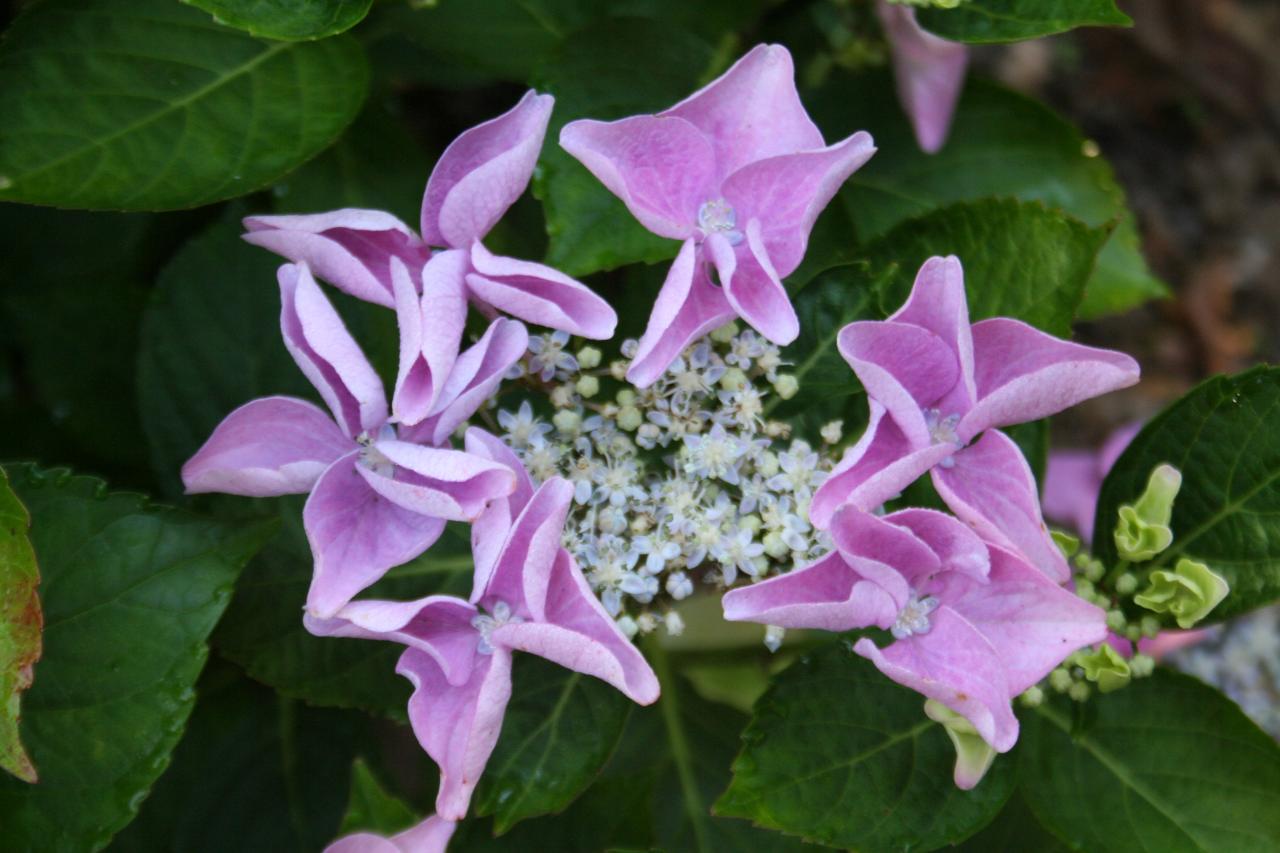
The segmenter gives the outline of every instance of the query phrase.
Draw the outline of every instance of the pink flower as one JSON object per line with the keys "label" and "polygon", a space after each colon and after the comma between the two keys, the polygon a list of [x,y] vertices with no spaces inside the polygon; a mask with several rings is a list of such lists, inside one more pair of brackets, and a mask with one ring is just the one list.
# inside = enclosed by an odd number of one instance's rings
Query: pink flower
{"label": "pink flower", "polygon": [[[613,309],[584,285],[547,266],[491,254],[482,243],[483,238],[526,188],[539,155],[554,98],[529,91],[511,111],[462,133],[443,153],[427,183],[421,211],[421,236],[390,213],[349,208],[315,215],[255,216],[245,219],[246,240],[292,260],[307,262],[320,278],[361,299],[398,309],[404,347],[420,346],[420,360],[402,358],[402,373],[397,384],[395,409],[398,417],[411,424],[428,415],[459,346],[469,300],[490,317],[498,310],[530,322],[590,338],[611,338],[617,319]],[[412,364],[413,375],[405,376],[405,364]]]}
{"label": "pink flower", "polygon": [[414,602],[354,601],[329,620],[306,616],[306,627],[315,634],[392,640],[408,646],[396,667],[416,688],[409,704],[409,718],[419,741],[441,768],[441,785],[436,804],[437,814],[450,821],[464,817],[474,788],[497,741],[511,689],[512,651],[526,651],[608,682],[641,705],[657,700],[658,680],[638,650],[624,636],[592,592],[576,563],[560,543],[564,523],[572,501],[573,486],[559,477],[548,480],[536,489],[512,452],[496,438],[473,427],[467,434],[467,448],[513,470],[520,484],[507,499],[496,501],[472,529],[476,570],[471,600],[435,595]]}
{"label": "pink flower", "polygon": [[389,838],[366,832],[355,833],[338,839],[325,848],[324,853],[443,853],[456,828],[456,823],[433,815],[420,823]]}
{"label": "pink flower", "polygon": [[1141,429],[1141,423],[1134,423],[1115,430],[1099,451],[1077,450],[1053,450],[1049,455],[1044,479],[1043,508],[1045,516],[1052,521],[1071,526],[1088,542],[1092,542],[1094,517],[1101,487],[1106,475],[1124,450]]}
{"label": "pink flower", "polygon": [[1140,371],[1135,361],[1124,354],[1065,342],[1012,319],[994,318],[970,326],[961,264],[956,257],[932,257],[922,266],[906,304],[887,320],[851,323],[839,333],[838,348],[866,389],[872,407],[869,428],[815,494],[809,513],[815,526],[826,527],[836,509],[846,503],[872,510],[927,471],[946,505],[988,541],[1017,552],[1059,582],[1067,581],[1071,572],[1043,523],[1034,477],[1016,444],[996,428],[1046,417],[1088,398],[1136,383]]}
{"label": "pink flower", "polygon": [[281,266],[278,277],[282,296],[281,326],[287,349],[332,411],[332,417],[311,403],[291,397],[269,397],[248,402],[228,415],[181,471],[187,491],[263,496],[310,492],[302,517],[316,566],[306,605],[314,614],[331,615],[391,568],[419,555],[438,539],[447,520],[471,520],[480,514],[490,500],[510,494],[517,484],[509,468],[483,457],[442,447],[451,429],[470,415],[527,345],[527,334],[518,322],[496,319],[480,342],[458,358],[441,394],[440,414],[413,429],[398,428],[389,421],[384,386],[304,263]]}
{"label": "pink flower", "polygon": [[964,82],[968,58],[968,48],[963,44],[948,41],[926,31],[916,22],[915,9],[878,0],[877,11],[889,42],[899,98],[912,124],[919,145],[926,153],[933,153],[940,149],[946,140],[957,101]]}
{"label": "pink flower", "polygon": [[963,715],[994,750],[1005,752],[1017,742],[1018,724],[1010,700],[1036,683],[1074,651],[1106,637],[1105,612],[1066,591],[1010,551],[985,544],[963,524],[946,514],[914,508],[880,518],[849,506],[836,512],[830,527],[837,550],[807,566],[756,584],[728,591],[723,600],[726,619],[792,627],[842,631],[875,626],[892,631],[895,641],[882,649],[864,637],[855,644],[854,651],[872,661],[884,674]]}
{"label": "pink flower", "polygon": [[807,115],[795,90],[792,59],[784,47],[758,45],[719,78],[677,105],[656,115],[636,116],[608,123],[590,120],[571,121],[561,132],[560,144],[598,177],[652,233],[684,242],[660,292],[627,379],[642,388],[654,382],[691,341],[738,315],[779,346],[789,343],[798,335],[798,320],[780,280],[800,265],[814,221],[847,177],[875,153],[871,137],[862,131],[830,147]]}

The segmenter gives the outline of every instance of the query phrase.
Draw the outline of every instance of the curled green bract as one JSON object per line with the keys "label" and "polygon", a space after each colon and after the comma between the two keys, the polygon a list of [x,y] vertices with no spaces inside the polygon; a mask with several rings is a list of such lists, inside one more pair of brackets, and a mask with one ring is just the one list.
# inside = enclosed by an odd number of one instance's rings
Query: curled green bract
{"label": "curled green bract", "polygon": [[1119,555],[1124,559],[1135,562],[1148,560],[1165,550],[1172,543],[1173,535],[1169,525],[1173,504],[1182,483],[1181,473],[1171,465],[1161,464],[1153,470],[1145,490],[1135,503],[1121,506],[1118,512],[1119,520],[1114,533],[1115,542]]}
{"label": "curled green bract", "polygon": [[1186,558],[1181,558],[1173,571],[1157,570],[1150,575],[1148,588],[1134,597],[1135,603],[1154,612],[1172,614],[1179,627],[1185,629],[1190,628],[1202,619],[1225,598],[1229,591],[1229,585],[1226,580],[1208,568],[1205,564]]}
{"label": "curled green bract", "polygon": [[1122,688],[1129,683],[1133,675],[1129,664],[1110,644],[1104,643],[1092,652],[1078,655],[1077,661],[1084,670],[1086,679],[1097,684],[1100,692],[1106,693]]}
{"label": "curled green bract", "polygon": [[954,772],[954,780],[957,786],[966,790],[971,789],[978,784],[992,765],[996,752],[978,733],[970,721],[936,700],[930,699],[925,702],[924,710],[927,716],[943,726],[956,751],[956,762]]}

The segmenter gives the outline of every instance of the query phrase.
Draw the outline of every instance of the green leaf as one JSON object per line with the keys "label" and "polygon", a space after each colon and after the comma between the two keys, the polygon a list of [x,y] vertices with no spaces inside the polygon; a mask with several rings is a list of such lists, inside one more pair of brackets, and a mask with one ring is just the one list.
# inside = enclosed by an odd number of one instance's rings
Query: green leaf
{"label": "green leaf", "polygon": [[505,833],[520,820],[562,810],[589,786],[612,753],[622,733],[632,703],[613,686],[533,656],[520,655],[516,663],[511,699],[503,722],[501,735],[478,786],[473,807],[477,815],[494,815],[496,833]]}
{"label": "green leaf", "polygon": [[19,726],[21,695],[31,686],[34,666],[41,656],[41,632],[43,621],[37,588],[40,582],[40,575],[28,533],[30,515],[11,488],[5,472],[0,468],[0,588],[5,592],[0,604],[0,767],[26,782],[37,782],[37,772],[21,743]]}
{"label": "green leaf", "polygon": [[419,817],[409,805],[385,789],[363,759],[357,759],[352,768],[351,789],[347,807],[338,835],[343,836],[360,831],[368,831],[390,836],[416,823]]}
{"label": "green leaf", "polygon": [[654,20],[607,18],[573,34],[553,53],[540,74],[539,88],[557,96],[556,109],[532,189],[544,205],[550,242],[546,263],[576,277],[636,262],[653,263],[673,258],[680,244],[647,232],[626,209],[624,204],[556,143],[560,130],[566,122],[581,118],[609,120],[640,113],[651,113],[671,105],[692,92],[713,59],[710,45],[691,33]]}
{"label": "green leaf", "polygon": [[231,665],[214,660],[200,680],[196,705],[169,767],[144,803],[138,817],[112,842],[112,853],[227,853],[306,853],[319,850],[339,834],[338,825],[361,721],[351,714],[312,708],[274,695],[270,690],[245,678]]}
{"label": "green leaf", "polygon": [[1174,503],[1171,524],[1173,544],[1143,567],[1172,568],[1183,555],[1204,563],[1230,583],[1230,594],[1206,617],[1209,622],[1220,621],[1280,598],[1280,529],[1273,520],[1280,511],[1280,435],[1274,428],[1276,411],[1280,408],[1280,368],[1261,366],[1234,376],[1219,376],[1202,383],[1149,422],[1120,457],[1103,483],[1098,506],[1093,551],[1105,563],[1113,565],[1118,555],[1112,535],[1120,505],[1133,502],[1142,494],[1152,470],[1161,463],[1170,463],[1183,474],[1182,487]]}
{"label": "green leaf", "polygon": [[839,196],[850,212],[862,242],[882,236],[900,222],[949,203],[1010,195],[1024,201],[1042,201],[1095,228],[1111,223],[1115,228],[1089,281],[1080,314],[1088,318],[1121,311],[1165,294],[1164,286],[1150,275],[1142,258],[1125,197],[1108,164],[1078,130],[1039,103],[989,83],[971,79],[962,96],[947,145],[934,156],[920,151],[886,74],[836,75],[808,99],[826,138],[837,138],[863,128],[872,133],[879,149],[874,157],[852,177]]}
{"label": "green leaf", "polygon": [[[1098,851],[1158,850],[1165,853],[1269,850],[1280,836],[1280,747],[1220,692],[1189,677],[1162,670],[1110,695],[1096,697],[1082,708],[1059,696],[1023,718],[1019,787],[1038,819],[1075,849]],[[1083,721],[1073,722],[1073,712],[1084,710]]]}
{"label": "green leaf", "polygon": [[995,851],[1025,851],[1029,853],[1066,853],[1069,849],[1038,822],[1019,791],[1015,791],[1005,806],[992,822],[979,832],[954,848],[961,853],[991,853]]}
{"label": "green leaf", "polygon": [[225,607],[237,574],[263,538],[263,529],[228,526],[173,510],[150,507],[140,495],[107,493],[101,480],[16,465],[7,468],[13,487],[32,515],[31,539],[43,574],[44,654],[24,703],[24,739],[42,778],[35,787],[0,777],[0,825],[4,826],[6,845],[18,850],[67,851],[97,850],[134,817],[140,802],[165,767],[193,705],[193,687],[207,657],[206,639]]}
{"label": "green leaf", "polygon": [[212,14],[218,23],[244,30],[254,36],[289,41],[319,39],[343,32],[360,22],[369,12],[374,0],[183,0],[183,2]]}
{"label": "green leaf", "polygon": [[772,688],[757,703],[752,720],[743,735],[744,746],[733,767],[733,782],[716,805],[718,813],[750,818],[753,822],[835,846],[871,850],[929,850],[964,839],[988,823],[1008,800],[1014,784],[1013,762],[998,759],[978,787],[966,793],[953,783],[954,750],[942,727],[923,715],[924,697],[891,681],[841,641],[802,659],[777,677]]}
{"label": "green leaf", "polygon": [[916,14],[923,27],[948,40],[972,43],[998,43],[1030,39],[1054,34],[1085,26],[1132,26],[1132,20],[1117,8],[1114,0],[969,0],[954,9],[922,9]]}
{"label": "green leaf", "polygon": [[7,117],[0,145],[0,199],[90,209],[154,210],[194,206],[248,193],[273,181],[326,147],[356,115],[366,95],[368,72],[360,44],[345,35],[313,43],[266,43],[213,23],[202,11],[167,0],[49,0],[31,6],[10,28],[0,48],[0,113]]}

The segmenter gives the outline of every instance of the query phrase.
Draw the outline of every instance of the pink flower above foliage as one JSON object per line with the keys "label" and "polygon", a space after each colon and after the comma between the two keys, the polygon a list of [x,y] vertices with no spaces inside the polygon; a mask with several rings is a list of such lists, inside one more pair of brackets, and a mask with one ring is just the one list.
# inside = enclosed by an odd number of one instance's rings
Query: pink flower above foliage
{"label": "pink flower above foliage", "polygon": [[878,0],[877,11],[885,31],[891,51],[899,99],[910,120],[920,147],[927,153],[935,153],[945,143],[958,98],[964,82],[968,59],[968,46],[946,40],[927,32],[916,22],[915,9]]}
{"label": "pink flower above foliage", "polygon": [[325,848],[324,853],[444,853],[451,838],[456,829],[456,823],[433,815],[420,823],[389,838],[366,832],[355,833],[338,839]]}
{"label": "pink flower above foliage", "polygon": [[813,524],[825,528],[837,508],[847,503],[872,510],[927,471],[947,506],[989,541],[1020,553],[1056,581],[1066,582],[1071,572],[1043,522],[1034,478],[1018,446],[997,428],[1046,417],[1092,397],[1136,383],[1140,371],[1134,359],[1120,353],[1082,346],[1055,338],[1018,321],[999,317],[970,325],[961,264],[956,257],[934,257],[922,265],[906,304],[887,320],[851,323],[839,332],[838,348],[867,391],[873,413],[868,429],[815,494],[810,511]]}
{"label": "pink flower above foliage", "polygon": [[627,379],[642,387],[654,382],[689,343],[737,314],[778,345],[788,344],[798,335],[798,320],[781,281],[800,265],[814,221],[849,175],[869,159],[875,150],[870,136],[862,131],[830,147],[807,115],[795,90],[792,58],[784,47],[758,45],[717,80],[673,107],[655,115],[636,116],[612,122],[582,120],[569,123],[561,132],[560,144],[594,173],[650,232],[684,242],[657,299]]}

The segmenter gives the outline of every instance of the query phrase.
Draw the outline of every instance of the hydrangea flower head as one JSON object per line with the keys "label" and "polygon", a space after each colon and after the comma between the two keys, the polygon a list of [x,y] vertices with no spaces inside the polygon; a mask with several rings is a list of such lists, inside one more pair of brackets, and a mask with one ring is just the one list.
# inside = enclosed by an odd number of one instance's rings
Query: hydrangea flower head
{"label": "hydrangea flower head", "polygon": [[863,131],[828,147],[798,99],[791,56],[781,45],[758,45],[720,77],[677,105],[655,115],[635,116],[612,122],[580,120],[565,125],[559,143],[598,177],[651,232],[683,242],[659,295],[627,378],[641,388],[654,382],[693,340],[739,315],[775,344],[788,344],[798,335],[798,320],[780,280],[800,265],[814,221],[847,177],[875,153],[871,137]]}

